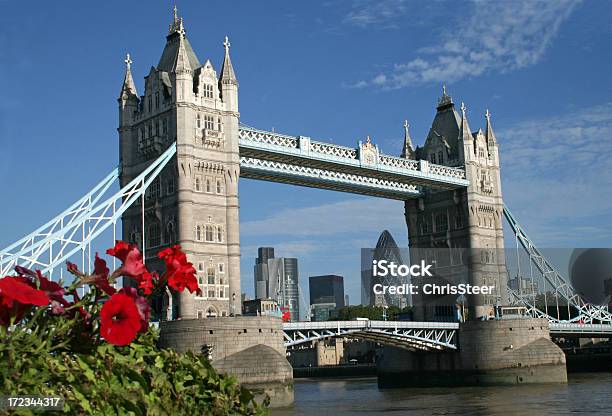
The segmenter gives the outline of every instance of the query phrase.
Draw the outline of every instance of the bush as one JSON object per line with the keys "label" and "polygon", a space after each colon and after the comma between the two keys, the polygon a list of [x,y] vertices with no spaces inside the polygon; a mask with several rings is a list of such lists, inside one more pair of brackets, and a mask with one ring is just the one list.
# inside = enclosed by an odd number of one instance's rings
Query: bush
{"label": "bush", "polygon": [[[188,352],[183,354],[156,347],[157,330],[148,326],[148,304],[143,292],[151,296],[168,286],[173,288],[183,282],[182,289],[189,288],[192,276],[189,263],[178,254],[179,262],[167,266],[170,271],[182,271],[183,275],[166,274],[160,278],[154,275],[138,289],[123,289],[118,292],[108,283],[121,273],[133,273],[131,259],[123,258],[123,267],[109,277],[108,269],[97,258],[98,274],[84,275],[72,264],[68,268],[77,278],[66,288],[24,268],[16,268],[18,276],[0,279],[0,393],[6,395],[20,395],[61,396],[65,401],[64,410],[70,414],[123,415],[250,415],[267,414],[267,399],[261,406],[256,403],[251,392],[237,384],[235,378],[217,374],[205,357]],[[90,291],[80,299],[76,290],[85,284],[90,285]],[[131,276],[140,283],[149,277]],[[73,297],[72,303],[65,300],[66,293]],[[25,408],[21,414],[31,414]],[[144,266],[138,270],[145,273]]]}

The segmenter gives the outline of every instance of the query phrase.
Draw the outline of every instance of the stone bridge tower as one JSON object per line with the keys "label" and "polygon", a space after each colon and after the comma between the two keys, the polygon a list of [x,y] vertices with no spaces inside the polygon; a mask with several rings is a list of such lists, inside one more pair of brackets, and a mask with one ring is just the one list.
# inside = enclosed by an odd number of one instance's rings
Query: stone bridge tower
{"label": "stone bridge tower", "polygon": [[185,292],[178,297],[159,299],[155,308],[161,319],[192,318],[211,316],[227,316],[240,312],[240,262],[238,184],[239,174],[238,129],[238,84],[230,57],[230,44],[226,36],[224,44],[225,54],[219,76],[210,60],[201,64],[187,38],[182,18],[177,17],[176,7],[159,63],[152,67],[146,77],[144,94],[139,97],[131,74],[131,60],[128,54],[126,74],[119,98],[119,129],[121,181],[122,186],[136,176],[175,141],[178,147],[176,156],[149,188],[144,199],[144,209],[141,202],[127,210],[122,219],[123,238],[144,247],[149,268],[163,270],[163,266],[155,256],[161,248],[180,243],[197,270],[202,296],[196,296]]}
{"label": "stone bridge tower", "polygon": [[405,142],[402,157],[426,160],[430,163],[456,167],[465,165],[466,175],[471,184],[465,189],[454,191],[439,191],[425,188],[423,197],[405,202],[405,214],[408,227],[411,262],[416,263],[423,257],[434,265],[439,283],[465,283],[495,286],[495,293],[490,295],[472,295],[463,299],[456,296],[434,297],[414,296],[415,320],[457,320],[457,306],[464,304],[469,311],[468,320],[491,314],[495,304],[505,304],[507,300],[507,273],[505,264],[503,230],[503,201],[501,187],[498,144],[491,125],[490,115],[487,109],[485,132],[481,129],[474,133],[469,129],[465,104],[460,105],[461,115],[456,111],[453,101],[444,87],[432,125],[423,147],[414,148],[405,122]]}

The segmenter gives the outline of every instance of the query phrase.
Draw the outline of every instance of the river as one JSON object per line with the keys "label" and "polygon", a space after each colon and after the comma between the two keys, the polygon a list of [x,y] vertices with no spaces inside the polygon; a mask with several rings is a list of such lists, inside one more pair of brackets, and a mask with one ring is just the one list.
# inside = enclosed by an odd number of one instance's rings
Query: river
{"label": "river", "polygon": [[272,416],[307,415],[323,416],[328,415],[338,416],[345,415],[459,415],[463,416],[528,415],[532,416],[582,414],[586,416],[597,415],[612,415],[612,373],[574,373],[569,375],[568,385],[528,385],[501,387],[412,388],[378,390],[376,378],[342,379],[295,379],[295,402],[293,407],[288,409],[278,409],[272,412]]}

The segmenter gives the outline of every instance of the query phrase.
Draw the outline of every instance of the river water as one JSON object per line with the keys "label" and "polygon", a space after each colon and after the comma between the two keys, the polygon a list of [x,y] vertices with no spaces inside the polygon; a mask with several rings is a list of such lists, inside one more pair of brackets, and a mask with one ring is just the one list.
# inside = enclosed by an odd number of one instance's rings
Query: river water
{"label": "river water", "polygon": [[581,414],[586,416],[597,415],[612,416],[612,373],[575,373],[569,375],[568,385],[528,385],[501,387],[412,388],[378,390],[376,378],[344,379],[340,380],[295,379],[295,402],[292,408],[274,410],[271,416],[306,415],[392,415],[453,415],[470,416],[485,415],[489,416],[528,415],[532,416]]}

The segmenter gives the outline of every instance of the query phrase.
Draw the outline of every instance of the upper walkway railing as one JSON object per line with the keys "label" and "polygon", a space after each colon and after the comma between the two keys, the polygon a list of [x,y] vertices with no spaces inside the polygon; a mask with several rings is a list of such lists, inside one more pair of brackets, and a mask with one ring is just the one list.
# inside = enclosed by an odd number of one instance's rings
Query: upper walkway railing
{"label": "upper walkway railing", "polygon": [[[245,168],[245,176],[258,178],[257,173],[250,170],[262,164],[253,163],[254,159],[284,164],[273,168],[266,166],[268,174],[276,173],[283,182],[291,182],[291,177],[295,172],[289,167],[294,166],[303,168],[318,169],[330,176],[330,172],[354,175],[362,178],[359,182],[364,183],[363,178],[372,178],[389,183],[416,186],[420,185],[440,189],[457,189],[469,185],[464,168],[431,164],[425,160],[415,160],[381,154],[377,146],[368,141],[359,143],[355,148],[317,141],[305,136],[293,136],[261,130],[241,125],[239,129],[239,141],[241,161]],[[318,181],[311,186],[324,187],[321,181],[326,181],[326,177],[318,177]],[[413,196],[419,193],[412,190],[404,192]],[[274,180],[274,177],[261,177],[260,179]],[[369,184],[374,187],[380,184]],[[304,185],[309,183],[298,183]]]}

